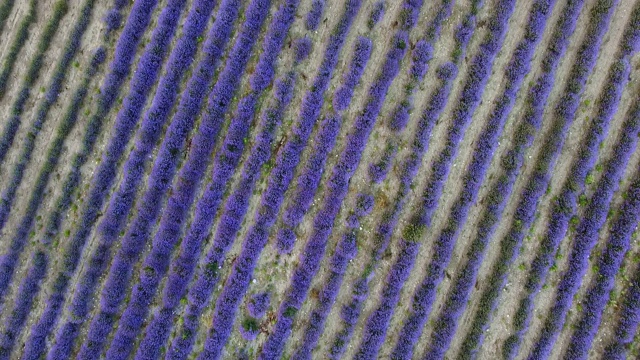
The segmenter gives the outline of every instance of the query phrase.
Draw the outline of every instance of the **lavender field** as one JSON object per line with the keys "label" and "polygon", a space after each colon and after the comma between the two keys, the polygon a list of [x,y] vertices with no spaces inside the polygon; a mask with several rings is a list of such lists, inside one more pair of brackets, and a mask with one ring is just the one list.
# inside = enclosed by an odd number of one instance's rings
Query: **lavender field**
{"label": "lavender field", "polygon": [[0,359],[358,359],[640,359],[640,54],[640,0],[0,0]]}

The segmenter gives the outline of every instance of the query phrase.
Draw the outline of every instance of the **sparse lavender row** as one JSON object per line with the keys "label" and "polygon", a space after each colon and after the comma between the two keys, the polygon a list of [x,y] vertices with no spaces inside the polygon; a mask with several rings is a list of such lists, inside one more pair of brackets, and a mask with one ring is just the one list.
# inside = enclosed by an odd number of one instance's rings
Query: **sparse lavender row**
{"label": "sparse lavender row", "polygon": [[[540,127],[545,106],[552,87],[559,61],[564,54],[569,42],[569,38],[573,32],[583,2],[583,0],[570,1],[563,9],[560,17],[552,35],[546,54],[542,58],[542,72],[526,98],[523,120],[515,132],[515,141],[513,147],[505,153],[501,160],[501,166],[505,169],[491,189],[488,198],[487,210],[482,214],[478,235],[472,241],[468,252],[470,268],[477,268],[483,258],[483,251],[492,235],[499,220],[524,158],[524,153],[532,143],[534,136]],[[471,331],[464,337],[460,356],[466,359],[474,355],[482,341],[482,336],[495,302],[503,283],[501,277],[505,270],[514,244],[510,242],[506,246],[501,246],[499,262],[494,268],[486,290],[480,297],[480,306],[471,326]],[[474,282],[472,278],[460,278],[460,282],[467,282],[466,291],[462,285],[459,289],[468,292]],[[462,307],[458,310],[456,305],[451,307],[451,312],[462,312],[466,304],[462,302],[457,305]]]}
{"label": "sparse lavender row", "polygon": [[[208,227],[191,227],[187,235],[181,243],[180,251],[172,265],[171,271],[164,289],[162,306],[147,328],[146,335],[135,358],[142,359],[155,356],[166,340],[171,329],[171,318],[162,314],[170,314],[179,304],[186,291],[198,261],[204,239],[208,233]],[[245,163],[240,183],[228,202],[223,217],[237,216],[234,211],[240,207],[229,204],[246,203],[260,174],[260,169],[269,158],[270,148],[275,136],[275,132],[291,99],[295,81],[294,75],[290,73],[275,82],[275,96],[276,102],[263,113],[261,123],[262,130],[258,139],[252,148],[249,158]],[[217,271],[217,267],[208,266],[204,276],[211,276],[210,271]],[[198,326],[198,318],[188,317],[189,323]],[[208,210],[203,202],[203,207],[198,213]],[[233,239],[221,239],[229,244]],[[215,243],[218,248],[223,244]],[[242,219],[235,219],[239,224]]]}
{"label": "sparse lavender row", "polygon": [[307,36],[303,37],[295,40],[295,64],[298,64],[304,60],[308,57],[312,50],[312,44],[311,39]]}
{"label": "sparse lavender row", "polygon": [[385,4],[384,0],[378,0],[373,6],[373,8],[370,14],[369,19],[367,24],[370,30],[384,17],[385,9]]}
{"label": "sparse lavender row", "polygon": [[[570,338],[566,354],[577,359],[585,359],[600,324],[602,314],[609,299],[609,294],[612,289],[624,255],[628,249],[630,234],[625,234],[625,229],[633,231],[634,227],[623,222],[633,219],[633,208],[638,211],[640,199],[637,192],[640,185],[636,185],[626,192],[626,204],[622,208],[624,212],[617,221],[611,234],[609,241],[605,243],[603,253],[596,261],[597,274],[588,288],[585,298],[582,302],[582,310],[578,312],[578,320],[573,333]],[[572,264],[565,276],[570,276],[577,270],[581,278],[584,272],[583,266],[588,265],[588,256],[595,242],[599,237],[598,232],[605,223],[610,207],[614,192],[618,190],[619,182],[623,175],[631,155],[636,148],[638,140],[637,134],[640,129],[640,106],[634,105],[627,115],[621,130],[618,141],[607,163],[596,190],[588,203],[584,216],[577,230],[574,242],[577,251],[573,252],[568,259],[572,260],[582,255],[578,260],[585,263],[576,265]]]}
{"label": "sparse lavender row", "polygon": [[440,83],[430,98],[420,117],[414,138],[411,144],[411,152],[408,158],[404,159],[401,166],[400,185],[398,192],[395,197],[395,203],[393,207],[390,211],[385,212],[379,225],[377,233],[374,239],[376,241],[375,252],[375,258],[379,258],[386,251],[392,232],[396,226],[400,212],[403,206],[413,180],[416,176],[424,155],[428,148],[431,132],[445,107],[448,100],[453,82],[457,76],[458,68],[454,63],[448,62],[442,65],[437,69],[436,73]]}
{"label": "sparse lavender row", "polygon": [[320,130],[316,135],[312,152],[307,160],[304,168],[298,177],[295,192],[289,204],[285,209],[282,216],[283,222],[282,226],[278,231],[276,238],[276,245],[280,253],[289,253],[293,248],[295,237],[295,230],[304,217],[312,203],[321,179],[327,158],[334,145],[342,123],[342,116],[338,115],[331,115],[323,120],[320,125]]}
{"label": "sparse lavender row", "polygon": [[[612,14],[617,2],[608,0],[597,3],[591,12],[594,18],[590,23],[588,32],[578,53],[577,61],[573,64],[568,85],[555,110],[553,131],[547,138],[539,166],[535,168],[536,173],[547,181],[549,177],[548,170],[552,167],[553,159],[557,157],[566,133],[574,118],[584,85],[596,62],[602,38],[606,32]],[[556,248],[557,244],[566,232],[569,220],[567,214],[572,213],[571,200],[575,196],[565,185],[560,198],[555,199],[552,208],[553,217],[549,225],[547,233],[541,242],[541,251],[536,254],[530,274],[532,278],[541,273],[538,259],[547,257],[549,241],[556,244],[550,246]],[[590,154],[581,154],[575,165],[581,169],[572,168],[568,187],[579,187],[578,182],[585,178],[587,169],[592,167],[594,159]],[[598,127],[606,127],[612,115],[609,106],[617,104],[616,95],[617,89],[611,89],[614,93],[609,93],[613,98],[606,99],[600,113],[594,130],[596,134],[605,130]],[[552,335],[543,330],[541,342],[534,345],[532,356],[542,355],[550,349]],[[588,146],[594,149],[600,144],[596,137],[586,140],[594,143]],[[531,213],[535,213],[535,205],[540,198],[536,198],[528,204],[534,208]],[[519,340],[513,342],[514,352],[517,348]],[[561,208],[562,215],[556,211]]]}
{"label": "sparse lavender row", "polygon": [[[71,203],[71,198],[80,181],[80,169],[88,160],[102,127],[103,122],[117,98],[122,84],[127,77],[140,39],[144,33],[156,4],[157,0],[137,1],[132,7],[131,13],[119,40],[116,46],[114,58],[111,64],[111,68],[104,81],[98,99],[97,111],[90,117],[83,140],[80,152],[75,155],[72,161],[71,171],[64,183],[62,195],[57,199],[55,209],[48,218],[46,232],[40,243],[48,245],[59,231],[63,217]],[[29,338],[25,347],[23,358],[28,359],[38,359],[47,351],[46,337],[55,325],[65,299],[65,295],[70,277],[75,270],[84,241],[82,236],[80,244],[74,240],[65,251],[66,255],[63,266],[64,270],[55,276],[52,292],[47,301],[45,310],[31,329]]]}
{"label": "sparse lavender row", "polygon": [[[296,312],[301,306],[305,299],[312,280],[319,268],[320,263],[324,255],[327,240],[331,233],[335,219],[339,212],[342,202],[348,191],[349,181],[358,166],[369,136],[384,102],[390,85],[400,71],[400,64],[406,52],[408,44],[408,33],[415,24],[422,5],[422,0],[405,0],[402,5],[402,11],[400,30],[393,36],[392,45],[387,54],[380,73],[369,89],[367,101],[361,113],[356,116],[353,127],[354,131],[346,138],[346,145],[328,179],[328,189],[323,205],[314,219],[313,231],[309,240],[306,245],[299,264],[294,271],[286,296],[279,309],[279,316],[276,322],[274,332],[268,337],[260,355],[259,359],[271,359],[279,356],[291,331]],[[290,316],[287,312],[294,312]]]}
{"label": "sparse lavender row", "polygon": [[[412,61],[409,73],[413,80],[420,82],[422,81],[425,75],[428,68],[428,63],[431,59],[433,54],[433,50],[432,46],[428,41],[421,39],[415,44],[415,48],[412,54]],[[447,12],[444,16],[448,16]]]}
{"label": "sparse lavender row", "polygon": [[22,282],[18,291],[18,296],[23,295],[28,295],[23,299],[17,297],[18,302],[12,311],[9,317],[5,322],[3,331],[0,335],[0,359],[10,359],[11,353],[17,339],[21,332],[22,327],[28,316],[33,300],[33,294],[39,291],[40,279],[45,276],[46,264],[46,257],[41,254],[33,259],[36,266],[28,271]]}
{"label": "sparse lavender row", "polygon": [[398,132],[403,130],[406,126],[409,120],[410,114],[413,109],[413,95],[417,87],[422,81],[428,68],[428,64],[432,57],[433,49],[430,43],[423,39],[418,41],[412,54],[412,62],[409,71],[410,78],[403,94],[403,98],[396,107],[392,114],[389,125],[392,130]]}
{"label": "sparse lavender row", "polygon": [[[403,242],[414,243],[419,248],[423,233],[430,223],[432,215],[449,172],[450,165],[457,152],[459,144],[476,108],[479,103],[495,57],[502,43],[509,19],[516,2],[512,0],[501,0],[494,7],[490,21],[490,31],[486,36],[470,63],[468,74],[460,95],[458,104],[454,107],[452,125],[448,128],[445,147],[432,166],[432,175],[427,180],[419,207],[417,208],[403,234]],[[378,306],[366,321],[361,343],[356,355],[357,359],[371,359],[376,356],[383,342],[389,322],[399,299],[399,293],[403,286],[405,278],[398,276],[387,282],[382,290],[385,295]],[[431,305],[442,269],[448,261],[453,243],[449,238],[442,238],[435,244],[436,248],[432,253],[433,257],[428,267],[427,276],[419,288],[429,291],[418,290],[417,294],[423,295],[419,298],[414,298],[414,304],[418,304],[425,309],[430,309]],[[390,273],[411,271],[418,250],[401,252],[391,268]]]}
{"label": "sparse lavender row", "polygon": [[[553,261],[553,257],[568,228],[570,219],[577,211],[578,193],[584,189],[584,182],[588,171],[592,169],[597,157],[599,145],[606,136],[609,124],[618,108],[623,89],[628,80],[630,68],[628,60],[618,58],[611,66],[607,80],[600,95],[596,116],[592,118],[586,130],[586,138],[582,139],[580,149],[558,197],[553,200],[550,215],[550,221],[547,231],[541,241],[540,249],[533,261],[525,285],[525,294],[516,312],[515,323],[516,333],[508,338],[505,347],[505,351],[515,352],[529,322],[534,298],[539,291]],[[568,291],[572,299],[580,284],[588,263],[587,257],[598,239],[598,232],[605,222],[610,200],[623,174],[610,171],[603,183],[611,188],[601,189],[599,185],[587,208],[583,219],[579,221],[574,241],[569,250],[569,268],[561,277],[559,290]],[[563,319],[568,309],[560,310],[557,301],[567,295],[558,293],[554,302],[554,315]]]}
{"label": "sparse lavender row", "polygon": [[474,111],[480,101],[482,93],[490,72],[494,58],[502,43],[502,39],[507,27],[507,23],[513,9],[513,3],[508,0],[501,0],[495,7],[490,20],[491,28],[490,36],[481,44],[478,52],[470,61],[470,68],[465,85],[461,91],[458,104],[453,111],[453,124],[449,128],[445,147],[439,155],[432,167],[432,178],[428,180],[422,194],[421,204],[418,211],[414,215],[411,221],[414,227],[423,229],[430,224],[433,213],[437,206],[444,183],[449,172],[451,161],[456,155],[459,143],[462,139],[466,128],[470,121]]}
{"label": "sparse lavender row", "polygon": [[339,292],[342,281],[348,265],[357,253],[356,234],[360,225],[359,220],[370,212],[373,206],[373,196],[362,194],[358,194],[358,208],[354,214],[350,215],[355,218],[354,222],[348,226],[347,233],[344,234],[338,244],[329,262],[329,268],[330,272],[327,280],[320,293],[318,306],[312,311],[300,345],[292,356],[292,360],[312,359],[312,351],[316,346],[324,328],[326,320]]}
{"label": "sparse lavender row", "polygon": [[[86,207],[81,216],[81,221],[71,243],[69,251],[71,275],[75,269],[81,251],[102,206],[116,174],[118,162],[125,150],[132,135],[149,93],[154,84],[162,63],[163,59],[177,26],[184,1],[171,1],[163,10],[158,21],[158,26],[154,31],[152,38],[139,62],[138,68],[131,82],[131,90],[124,101],[123,106],[116,117],[113,134],[102,157],[101,162],[95,174]],[[54,345],[51,356],[55,358],[65,358],[71,341],[66,341],[74,338],[74,332],[67,331],[64,327],[58,334],[66,340],[60,341],[61,346]],[[155,7],[155,0],[151,3],[141,3],[151,7]],[[112,63],[112,70],[119,71],[115,67],[119,63]],[[87,304],[79,304],[80,309]],[[148,19],[144,15],[142,19]],[[110,87],[108,83],[104,86]]]}
{"label": "sparse lavender row", "polygon": [[[46,93],[44,99],[39,106],[34,121],[29,127],[29,131],[22,144],[22,152],[18,157],[18,161],[14,166],[8,188],[3,191],[0,204],[0,230],[4,227],[16,194],[18,188],[21,182],[26,167],[30,161],[35,145],[34,145],[36,138],[45,122],[50,109],[60,93],[63,81],[71,64],[72,60],[80,46],[82,36],[86,29],[90,20],[93,7],[93,1],[83,7],[78,21],[75,26],[67,43],[60,59],[57,63]],[[67,10],[66,3],[60,3],[55,6],[52,21],[59,22],[61,18],[65,15]],[[51,37],[46,37],[41,41],[50,41]],[[56,31],[53,27],[49,26],[49,30]]]}
{"label": "sparse lavender row", "polygon": [[398,245],[398,251],[397,260],[393,264],[386,277],[379,304],[371,315],[367,320],[365,324],[362,341],[353,359],[372,359],[376,358],[385,337],[390,317],[385,314],[392,314],[400,297],[400,292],[403,286],[410,274],[413,267],[414,260],[420,248],[420,243],[410,240],[401,239]]}
{"label": "sparse lavender row", "polygon": [[[335,360],[342,355],[353,333],[356,323],[368,294],[369,284],[375,270],[375,264],[385,252],[412,184],[428,147],[431,131],[447,103],[453,81],[458,76],[457,66],[453,63],[447,61],[436,69],[436,76],[440,83],[431,96],[419,119],[414,138],[411,144],[411,153],[401,162],[400,186],[394,198],[392,209],[385,211],[377,227],[377,231],[373,238],[374,243],[371,263],[365,266],[364,274],[355,284],[352,297],[349,303],[343,306],[341,313],[343,322],[342,327],[332,342],[330,357]],[[438,35],[440,26],[446,17],[442,16],[450,13],[453,2],[445,0],[430,26],[433,33]],[[456,39],[456,44],[463,52],[466,47],[469,37]],[[478,1],[472,3],[472,9],[477,9]],[[474,20],[466,23],[475,26]],[[473,18],[472,12],[465,19]],[[462,27],[460,25],[455,33],[458,33]]]}
{"label": "sparse lavender row", "polygon": [[[39,291],[41,283],[46,274],[48,266],[48,256],[40,247],[32,255],[27,276],[22,280],[13,310],[5,325],[6,332],[2,335],[8,337],[1,340],[0,345],[8,356],[30,313],[34,298]],[[34,194],[40,193],[40,189],[44,190],[47,180],[53,169],[56,165],[63,147],[64,141],[77,120],[80,109],[89,89],[89,83],[96,73],[105,56],[104,49],[100,48],[95,54],[86,76],[76,92],[58,129],[54,140],[46,158],[46,163],[38,176],[36,188]]]}
{"label": "sparse lavender row", "polygon": [[[460,231],[467,218],[469,209],[475,200],[492,158],[506,119],[511,111],[525,75],[529,70],[536,47],[542,36],[548,17],[553,9],[554,1],[542,0],[532,4],[525,30],[525,36],[518,44],[505,70],[506,83],[502,94],[490,114],[487,122],[481,132],[472,154],[470,163],[463,178],[463,184],[461,193],[455,202],[448,217],[449,221],[436,240],[433,258],[427,269],[427,273],[420,286],[419,297],[415,297],[414,309],[418,309],[416,316],[411,316],[407,322],[417,321],[421,325],[431,311],[431,306],[435,297],[435,292],[441,281]],[[434,329],[425,356],[427,358],[442,358],[448,348],[457,327],[457,321],[461,313],[462,304],[466,303],[470,279],[475,277],[479,263],[472,263],[472,267],[458,273],[451,291],[452,295],[446,297],[444,308],[435,322]]]}
{"label": "sparse lavender row", "polygon": [[344,74],[342,85],[337,89],[333,97],[333,106],[336,111],[341,112],[347,109],[351,101],[354,89],[358,84],[370,57],[372,49],[372,43],[370,39],[365,37],[359,36],[354,47],[354,51],[351,62],[349,66],[349,70]]}
{"label": "sparse lavender row", "polygon": [[[263,51],[250,81],[252,91],[240,101],[236,116],[232,120],[220,152],[214,162],[212,179],[196,206],[195,217],[183,242],[187,247],[182,247],[178,260],[191,257],[196,254],[182,254],[182,250],[197,247],[196,255],[200,253],[200,247],[209,233],[230,177],[234,173],[243,151],[246,137],[255,116],[256,109],[259,105],[259,98],[273,78],[275,64],[295,16],[299,0],[291,0],[284,3],[277,11],[269,27],[263,46]],[[278,104],[275,111],[267,114],[265,121],[274,121],[270,123],[263,123],[264,127],[258,146],[250,156],[245,166],[250,166],[249,173],[244,173],[240,190],[235,192],[227,202],[225,210],[222,215],[216,235],[213,248],[223,250],[222,257],[233,242],[247,206],[252,186],[260,172],[261,165],[269,159],[269,149],[275,129],[289,101],[293,79],[288,79],[278,85]],[[148,296],[144,293],[154,293],[169,263],[171,253],[165,249],[174,247],[170,242],[177,238],[179,234],[170,234],[163,242],[172,246],[163,245],[156,251],[155,240],[151,255],[144,261],[154,268],[155,272],[144,276],[142,281],[149,284],[141,288],[140,295],[131,303],[146,312],[147,308],[136,304],[136,301],[145,303]],[[186,332],[181,332],[179,348],[172,346],[169,356],[179,356],[190,353],[196,333],[189,328]],[[198,326],[199,314],[187,324]],[[188,276],[192,274],[195,263],[189,262]],[[210,281],[209,297],[215,282]],[[177,281],[185,281],[178,277]],[[268,3],[259,6],[265,7]]]}
{"label": "sparse lavender row", "polygon": [[[639,176],[636,172],[634,182],[628,192],[628,197],[622,207],[608,244],[607,248],[603,254],[599,263],[600,272],[612,286],[620,267],[621,261],[628,249],[630,240],[628,235],[638,223],[640,215],[640,183]],[[627,352],[632,344],[640,322],[640,272],[636,271],[627,289],[613,329],[612,339],[606,345],[603,356],[604,359],[622,360],[627,359]],[[636,119],[640,117],[636,111]]]}
{"label": "sparse lavender row", "polygon": [[[19,24],[16,32],[16,36],[8,49],[7,53],[3,54],[5,58],[4,62],[0,71],[0,100],[4,98],[9,79],[12,73],[19,54],[23,47],[27,42],[30,28],[37,19],[37,6],[38,2],[35,0],[30,0],[26,14]],[[7,143],[6,145],[0,148],[0,164],[2,164],[7,151],[10,147],[12,143]],[[0,144],[4,145],[6,137],[8,142],[13,140],[12,138],[8,138],[12,129],[8,128],[5,132],[10,131],[4,135],[3,133],[2,141]],[[19,124],[14,126],[15,127],[14,134]]]}
{"label": "sparse lavender row", "polygon": [[[38,108],[35,119],[29,127],[29,131],[23,140],[18,162],[13,167],[8,187],[4,189],[0,198],[0,231],[3,229],[13,205],[16,193],[21,182],[26,167],[30,161],[34,148],[36,138],[47,118],[48,111],[60,92],[63,80],[80,43],[80,38],[86,25],[74,29],[70,42],[57,65],[44,100]],[[68,4],[64,1],[55,3],[53,15],[45,29],[43,35],[38,44],[38,51],[31,63],[18,96],[13,105],[10,117],[0,143],[0,164],[2,164],[7,151],[13,142],[13,138],[22,120],[22,116],[26,103],[30,96],[30,90],[38,76],[46,52],[63,16],[68,12]],[[10,257],[20,253],[24,244],[13,240],[9,250],[11,255],[4,255]],[[2,298],[6,284],[0,284],[0,298]],[[84,16],[86,24],[89,16]]]}
{"label": "sparse lavender row", "polygon": [[[141,275],[143,285],[135,286],[131,299],[133,306],[130,311],[120,318],[120,326],[106,355],[110,358],[126,358],[131,350],[132,341],[141,325],[146,313],[148,301],[152,298],[156,288],[154,281],[162,278],[168,265],[166,258],[170,256],[174,243],[179,239],[186,214],[189,209],[206,168],[206,164],[229,106],[243,74],[263,23],[269,12],[269,0],[251,3],[247,12],[246,21],[229,55],[229,59],[210,95],[208,108],[192,144],[188,159],[180,171],[179,178],[160,220],[158,229],[153,239],[151,252],[143,264]],[[156,223],[160,207],[153,203],[139,211],[121,241],[121,246],[114,258],[101,295],[100,309],[91,322],[87,338],[81,349],[80,355],[88,356],[101,350],[114,322],[127,292],[131,279],[133,267],[138,260],[150,232],[150,227]],[[225,155],[229,155],[229,163],[232,170],[235,166],[232,151],[225,151]],[[251,99],[244,101],[246,106],[245,111],[253,108]],[[225,143],[222,148],[233,149],[233,143]],[[235,132],[233,123],[229,132],[233,133],[242,132],[242,128]],[[243,102],[238,106],[243,107]]]}
{"label": "sparse lavender row", "polygon": [[[248,287],[259,255],[267,243],[269,232],[275,221],[286,190],[291,182],[302,151],[320,114],[324,95],[337,62],[342,46],[361,4],[360,0],[350,0],[345,3],[345,11],[329,39],[323,60],[312,87],[305,95],[298,120],[293,129],[294,136],[290,136],[278,155],[275,166],[272,170],[267,187],[262,197],[253,226],[249,229],[240,254],[234,264],[230,274],[216,304],[213,322],[205,346],[205,351],[201,353],[200,358],[218,358],[229,336],[238,306]],[[189,299],[194,297],[190,291]]]}
{"label": "sparse lavender row", "polygon": [[325,5],[325,0],[312,0],[311,7],[309,11],[306,16],[306,29],[310,31],[316,31],[319,24],[324,11]]}
{"label": "sparse lavender row", "polygon": [[[79,49],[82,37],[88,26],[93,9],[94,1],[88,0],[83,7],[81,14],[64,49],[62,56],[56,66],[47,91],[43,100],[38,107],[35,117],[29,127],[29,131],[22,143],[22,150],[18,158],[18,162],[14,165],[8,187],[2,193],[0,203],[0,231],[4,227],[10,213],[17,190],[20,185],[26,168],[29,163],[35,149],[35,141],[47,118],[51,107],[56,101],[61,89],[63,81],[74,57]],[[28,235],[32,226],[51,172],[57,163],[57,155],[51,154],[55,159],[49,158],[46,167],[40,175],[40,179],[32,189],[26,212],[22,217],[15,235],[13,236],[0,261],[0,302],[2,302],[7,288],[11,282],[15,265],[28,240]],[[66,6],[56,6],[57,11],[48,26],[52,27],[52,23],[58,24],[67,9]]]}
{"label": "sparse lavender row", "polygon": [[394,158],[397,152],[398,148],[397,144],[393,141],[389,141],[382,152],[381,157],[378,161],[369,165],[368,172],[371,183],[379,183],[385,179],[392,166]]}
{"label": "sparse lavender row", "polygon": [[105,38],[108,38],[110,34],[121,26],[122,18],[122,14],[119,12],[129,3],[128,0],[115,0],[114,6],[106,12],[103,18],[106,26],[105,33]]}
{"label": "sparse lavender row", "polygon": [[[451,14],[454,4],[454,0],[443,0],[442,4],[436,13],[434,17],[427,25],[427,29],[425,33],[424,38],[427,42],[433,46],[435,40],[439,37],[442,24]],[[481,5],[483,1],[473,1],[471,4],[471,15],[474,16],[477,14],[478,9]],[[455,39],[456,45],[457,47],[468,41],[463,39]]]}
{"label": "sparse lavender row", "polygon": [[[90,82],[96,74],[105,57],[104,49],[99,48],[94,55],[85,77],[75,93],[57,130],[51,146],[47,152],[46,161],[39,172],[26,213],[23,217],[15,237],[26,240],[33,225],[33,221],[50,176],[57,165],[65,140],[78,119],[78,114],[86,96]],[[34,298],[40,290],[40,285],[47,272],[48,260],[42,249],[38,248],[31,256],[31,265],[26,276],[20,284],[19,291],[11,316],[5,325],[5,330],[0,341],[0,358],[9,356],[17,338],[22,331],[32,306]],[[85,9],[93,6],[94,0],[89,0],[85,5]]]}

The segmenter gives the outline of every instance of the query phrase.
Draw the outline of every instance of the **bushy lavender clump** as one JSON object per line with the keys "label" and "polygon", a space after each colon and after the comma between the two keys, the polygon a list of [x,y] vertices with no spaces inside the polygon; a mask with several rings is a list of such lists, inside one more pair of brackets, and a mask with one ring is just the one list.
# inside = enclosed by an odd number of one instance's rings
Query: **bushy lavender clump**
{"label": "bushy lavender clump", "polygon": [[343,77],[343,82],[339,88],[336,91],[333,98],[333,106],[336,111],[340,112],[346,110],[351,102],[354,89],[359,82],[370,57],[372,49],[372,43],[370,39],[362,36],[357,39],[355,46],[354,47],[354,53],[348,70]]}
{"label": "bushy lavender clump", "polygon": [[364,193],[359,193],[356,199],[356,208],[355,213],[359,218],[363,217],[367,215],[372,211],[374,204],[374,199],[372,195]]}
{"label": "bushy lavender clump", "polygon": [[313,0],[311,4],[311,8],[307,14],[305,23],[307,30],[312,31],[316,30],[319,24],[324,11],[325,5],[325,0]]}
{"label": "bushy lavender clump", "polygon": [[390,170],[393,163],[393,159],[397,152],[397,146],[394,142],[389,142],[385,148],[380,159],[376,162],[370,165],[368,171],[369,176],[372,183],[379,183],[385,179],[387,175]]}
{"label": "bushy lavender clump", "polygon": [[412,53],[412,63],[409,72],[410,76],[416,81],[421,82],[425,75],[428,68],[428,61],[432,59],[433,54],[433,50],[432,45],[428,42],[424,40],[419,40],[415,45],[415,47]]}
{"label": "bushy lavender clump", "polygon": [[106,25],[106,32],[109,33],[117,29],[121,26],[122,21],[122,17],[118,9],[112,8],[107,11],[103,19]]}
{"label": "bushy lavender clump", "polygon": [[103,20],[106,26],[105,33],[105,38],[108,38],[110,34],[121,26],[122,22],[122,15],[120,11],[130,2],[127,0],[115,0],[113,7],[108,10],[104,16]]}
{"label": "bushy lavender clump", "polygon": [[372,11],[371,11],[367,25],[370,30],[384,17],[385,9],[385,4],[384,0],[378,0],[373,6]]}
{"label": "bushy lavender clump", "polygon": [[295,62],[296,64],[301,62],[307,58],[312,50],[312,46],[311,39],[306,36],[295,40],[294,46],[295,48]]}

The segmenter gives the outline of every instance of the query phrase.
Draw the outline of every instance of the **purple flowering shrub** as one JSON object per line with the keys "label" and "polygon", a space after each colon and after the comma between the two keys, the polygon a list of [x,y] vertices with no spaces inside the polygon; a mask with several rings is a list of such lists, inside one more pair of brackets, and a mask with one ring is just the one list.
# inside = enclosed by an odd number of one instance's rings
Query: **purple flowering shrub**
{"label": "purple flowering shrub", "polygon": [[262,318],[265,314],[269,306],[270,300],[270,295],[267,291],[253,295],[247,303],[247,309],[249,314],[254,318]]}
{"label": "purple flowering shrub", "polygon": [[370,39],[365,37],[358,37],[358,38],[354,47],[354,51],[351,62],[349,66],[349,70],[345,73],[342,84],[336,91],[333,97],[333,106],[336,111],[341,112],[347,109],[350,104],[354,89],[359,82],[364,72],[366,66],[371,55],[372,47],[372,43]]}
{"label": "purple flowering shrub", "polygon": [[378,0],[373,6],[372,10],[369,16],[369,21],[368,19],[367,25],[370,30],[384,17],[385,9],[385,4],[384,0]]}
{"label": "purple flowering shrub", "polygon": [[316,30],[321,20],[324,10],[325,4],[325,0],[312,0],[311,7],[305,18],[305,22],[307,30],[312,31]]}
{"label": "purple flowering shrub", "polygon": [[295,63],[299,63],[306,59],[309,55],[312,50],[312,43],[310,38],[306,36],[295,40]]}

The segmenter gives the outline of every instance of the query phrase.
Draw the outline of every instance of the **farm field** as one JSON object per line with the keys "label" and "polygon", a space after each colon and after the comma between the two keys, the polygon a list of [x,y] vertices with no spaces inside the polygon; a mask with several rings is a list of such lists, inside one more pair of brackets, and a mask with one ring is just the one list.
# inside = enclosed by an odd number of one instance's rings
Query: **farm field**
{"label": "farm field", "polygon": [[0,359],[522,359],[640,359],[640,54],[640,1],[625,0],[0,0],[0,231]]}

